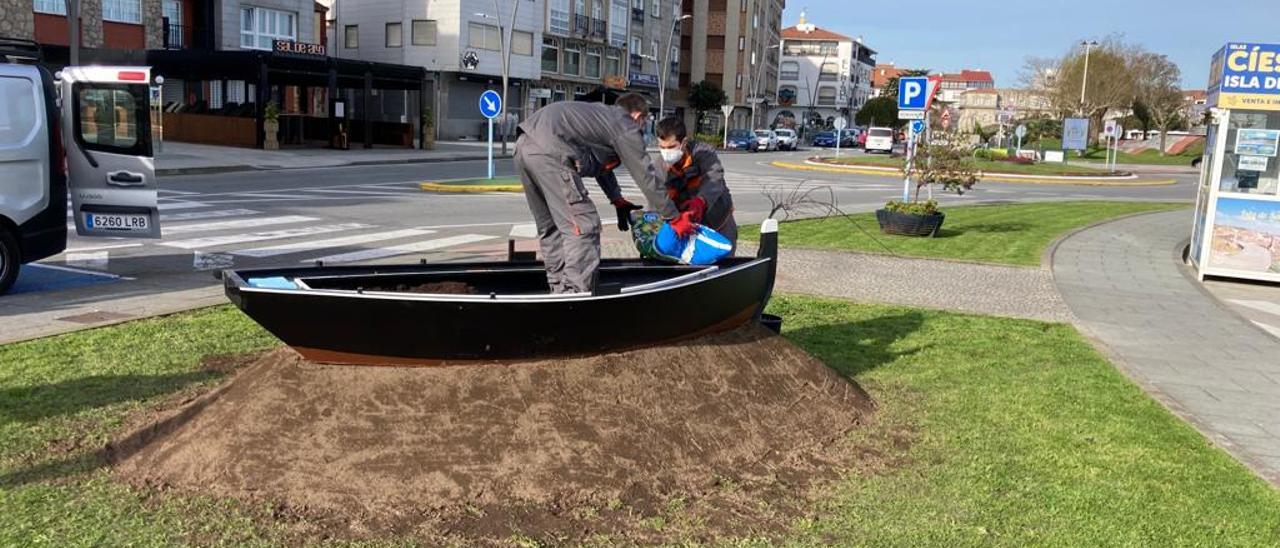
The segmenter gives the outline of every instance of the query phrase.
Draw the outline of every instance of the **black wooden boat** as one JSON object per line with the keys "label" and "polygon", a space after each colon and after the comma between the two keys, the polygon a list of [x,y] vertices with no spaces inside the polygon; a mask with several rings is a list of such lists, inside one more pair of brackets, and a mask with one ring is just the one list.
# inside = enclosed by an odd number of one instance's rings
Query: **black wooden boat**
{"label": "black wooden boat", "polygon": [[592,294],[549,294],[542,263],[534,261],[274,268],[223,271],[226,296],[241,310],[303,356],[316,362],[370,365],[440,365],[469,362],[576,356],[648,346],[731,329],[750,321],[758,321],[772,291],[776,270],[777,248],[776,222],[769,220],[762,231],[758,257],[729,258],[711,266],[670,265],[634,259],[601,261],[599,290]]}

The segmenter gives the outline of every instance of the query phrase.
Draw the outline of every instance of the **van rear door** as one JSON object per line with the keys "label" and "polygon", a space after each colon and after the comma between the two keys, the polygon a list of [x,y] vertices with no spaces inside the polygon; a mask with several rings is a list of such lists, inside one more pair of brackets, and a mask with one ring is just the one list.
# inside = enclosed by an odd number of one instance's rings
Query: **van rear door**
{"label": "van rear door", "polygon": [[67,67],[60,74],[63,131],[66,141],[70,193],[77,234],[84,236],[114,236],[156,238],[161,236],[158,206],[158,188],[154,170],[149,103],[150,69],[145,67]]}

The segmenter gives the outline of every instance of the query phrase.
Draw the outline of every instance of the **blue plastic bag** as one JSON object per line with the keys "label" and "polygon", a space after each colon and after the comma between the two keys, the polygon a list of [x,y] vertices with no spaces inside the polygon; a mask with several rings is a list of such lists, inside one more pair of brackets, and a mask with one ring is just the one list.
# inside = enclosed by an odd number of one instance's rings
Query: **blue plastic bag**
{"label": "blue plastic bag", "polygon": [[678,263],[693,265],[710,265],[729,255],[733,249],[733,243],[713,229],[699,224],[695,225],[695,232],[687,238],[680,238],[668,223],[663,223],[654,241],[654,248],[661,255],[675,259]]}

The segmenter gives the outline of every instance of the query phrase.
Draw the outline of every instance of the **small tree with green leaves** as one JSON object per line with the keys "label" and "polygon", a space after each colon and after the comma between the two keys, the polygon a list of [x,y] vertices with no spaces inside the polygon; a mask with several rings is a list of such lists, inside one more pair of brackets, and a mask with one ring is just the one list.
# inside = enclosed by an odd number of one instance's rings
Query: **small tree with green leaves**
{"label": "small tree with green leaves", "polygon": [[693,84],[689,89],[688,96],[690,107],[694,109],[696,116],[696,126],[700,132],[706,112],[718,109],[727,102],[727,94],[715,83],[707,80],[703,80]]}
{"label": "small tree with green leaves", "polygon": [[912,200],[918,202],[921,189],[933,184],[940,185],[946,191],[962,194],[973,187],[978,182],[978,173],[968,157],[964,148],[957,143],[946,143],[944,144],[932,144],[919,147],[909,175],[915,177],[915,194]]}
{"label": "small tree with green leaves", "polygon": [[898,119],[898,111],[896,99],[885,96],[869,99],[860,109],[855,116],[855,123],[862,126],[878,126],[897,127],[901,125]]}

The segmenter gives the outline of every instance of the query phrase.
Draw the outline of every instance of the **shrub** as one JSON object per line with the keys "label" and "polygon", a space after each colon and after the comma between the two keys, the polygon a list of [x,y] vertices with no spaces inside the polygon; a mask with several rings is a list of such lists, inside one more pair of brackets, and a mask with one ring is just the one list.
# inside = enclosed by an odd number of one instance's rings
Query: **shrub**
{"label": "shrub", "polygon": [[717,147],[722,147],[723,136],[721,135],[705,133],[698,133],[692,136],[691,140],[708,144]]}
{"label": "shrub", "polygon": [[885,209],[889,211],[894,212],[915,215],[932,215],[938,213],[937,204],[936,200],[905,202],[895,200],[891,200],[885,204]]}

